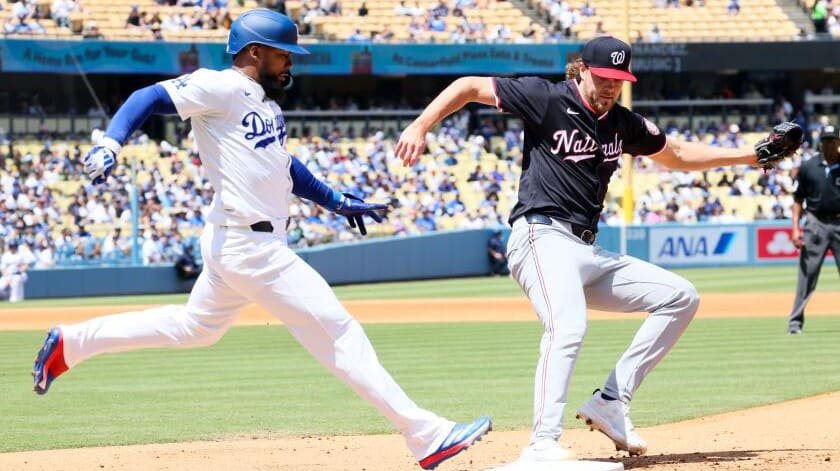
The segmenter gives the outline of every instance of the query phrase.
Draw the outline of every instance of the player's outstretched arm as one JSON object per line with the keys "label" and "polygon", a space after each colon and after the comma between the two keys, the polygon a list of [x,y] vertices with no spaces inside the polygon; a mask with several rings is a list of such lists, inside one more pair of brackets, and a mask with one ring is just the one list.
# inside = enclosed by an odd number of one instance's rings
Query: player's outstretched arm
{"label": "player's outstretched arm", "polygon": [[700,170],[718,167],[744,164],[769,168],[774,166],[783,159],[791,156],[797,151],[803,140],[804,134],[801,128],[794,123],[785,122],[775,126],[768,137],[763,138],[753,148],[745,149],[737,149],[717,147],[706,144],[683,141],[669,137],[665,148],[657,154],[649,156],[655,161],[669,168],[679,170]]}
{"label": "player's outstretched arm", "polygon": [[700,143],[683,141],[668,136],[666,145],[663,150],[656,154],[650,156],[651,159],[664,166],[676,170],[697,170],[742,164],[751,165],[757,165],[757,155],[753,149],[737,148],[723,148]]}
{"label": "player's outstretched arm", "polygon": [[447,116],[459,110],[468,103],[475,102],[490,105],[496,105],[492,77],[482,77],[470,76],[457,79],[439,94],[424,110],[421,115],[410,124],[402,133],[394,151],[396,156],[403,160],[405,166],[414,165],[420,158],[425,149],[425,135],[430,129]]}
{"label": "player's outstretched arm", "polygon": [[165,89],[159,83],[135,91],[117,111],[104,135],[83,159],[85,170],[96,185],[105,181],[112,170],[122,146],[128,137],[146,121],[151,114],[175,114],[176,110],[172,101]]}
{"label": "player's outstretched arm", "polygon": [[341,193],[331,188],[317,178],[297,159],[292,157],[290,172],[293,183],[292,193],[300,197],[314,202],[338,214],[344,215],[352,228],[358,228],[362,236],[367,234],[363,217],[367,215],[380,224],[383,219],[378,212],[387,210],[387,204],[366,203],[360,198],[349,193]]}

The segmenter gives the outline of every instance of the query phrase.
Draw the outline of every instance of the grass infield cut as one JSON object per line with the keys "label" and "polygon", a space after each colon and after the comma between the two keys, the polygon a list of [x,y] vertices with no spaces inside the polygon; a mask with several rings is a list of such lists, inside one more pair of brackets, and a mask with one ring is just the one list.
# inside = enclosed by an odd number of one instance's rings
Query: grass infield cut
{"label": "grass infield cut", "polygon": [[[0,332],[0,418],[0,451],[166,442],[237,436],[394,433],[389,423],[318,364],[293,340],[284,327],[235,327],[215,346],[188,350],[150,350],[101,356],[87,361],[57,380],[46,397],[33,394],[29,370],[44,332]],[[673,351],[647,380],[633,402],[633,420],[642,427],[840,389],[840,315],[809,319],[806,336],[788,336],[781,332],[778,319],[696,319]],[[513,323],[381,324],[365,326],[383,363],[418,404],[459,421],[490,413],[497,429],[528,429],[531,420],[533,380],[540,330],[536,322]],[[641,320],[593,321],[574,375],[565,424],[575,428],[574,411],[602,383]]]}

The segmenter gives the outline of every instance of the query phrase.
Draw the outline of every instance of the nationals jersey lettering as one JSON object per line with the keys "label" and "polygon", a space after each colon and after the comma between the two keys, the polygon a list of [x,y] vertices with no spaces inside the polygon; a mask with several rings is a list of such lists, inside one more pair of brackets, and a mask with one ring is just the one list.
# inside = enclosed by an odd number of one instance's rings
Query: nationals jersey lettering
{"label": "nationals jersey lettering", "polygon": [[522,171],[518,199],[510,217],[510,223],[528,212],[538,212],[562,220],[596,229],[610,177],[614,172],[623,153],[638,155],[654,155],[665,148],[666,139],[656,126],[637,114],[617,104],[607,113],[598,116],[583,97],[577,83],[573,81],[554,83],[538,77],[494,78],[497,108],[521,117],[525,124]]}
{"label": "nationals jersey lettering", "polygon": [[[580,135],[580,130],[576,129],[569,132],[564,128],[555,132],[553,136],[556,142],[556,146],[550,151],[555,154],[559,154],[561,151],[565,154],[574,153],[578,154],[597,151],[598,146],[597,141],[588,135]],[[594,153],[590,156],[594,157]]]}
{"label": "nationals jersey lettering", "polygon": [[[565,130],[558,130],[553,136],[557,144],[550,150],[554,154],[558,154],[562,151],[565,154],[576,153],[593,152],[598,149],[598,142],[591,137],[586,135],[584,140],[575,137],[580,131],[576,129],[570,134]],[[622,142],[616,133],[612,142],[601,145],[602,151],[605,157],[604,161],[609,161],[616,160],[622,153]],[[563,160],[571,160],[576,162],[588,158],[594,158],[596,154],[581,154],[577,155],[567,155]]]}
{"label": "nationals jersey lettering", "polygon": [[223,225],[247,225],[264,220],[278,220],[287,218],[292,184],[290,173],[291,157],[285,148],[287,133],[281,109],[273,100],[264,100],[265,94],[258,83],[234,69],[219,71],[200,69],[191,74],[162,82],[182,119],[190,119],[206,175],[215,192],[208,222]]}

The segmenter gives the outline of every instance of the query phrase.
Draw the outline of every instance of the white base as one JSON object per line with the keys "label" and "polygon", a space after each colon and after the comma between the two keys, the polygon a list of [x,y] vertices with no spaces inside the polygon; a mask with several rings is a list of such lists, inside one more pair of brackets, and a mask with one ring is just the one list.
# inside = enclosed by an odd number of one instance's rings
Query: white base
{"label": "white base", "polygon": [[576,460],[549,462],[540,462],[518,460],[500,467],[488,469],[484,471],[624,471],[624,467],[622,463],[595,461]]}

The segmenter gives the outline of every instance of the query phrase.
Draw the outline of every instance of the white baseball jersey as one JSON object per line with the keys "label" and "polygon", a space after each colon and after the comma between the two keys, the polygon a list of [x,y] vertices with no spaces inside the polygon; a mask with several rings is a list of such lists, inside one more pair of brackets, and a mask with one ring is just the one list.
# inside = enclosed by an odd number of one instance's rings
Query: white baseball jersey
{"label": "white baseball jersey", "polygon": [[15,254],[8,250],[1,255],[0,260],[0,272],[11,275],[20,273],[20,266],[28,263],[25,256],[19,248]]}
{"label": "white baseball jersey", "polygon": [[190,119],[198,151],[215,194],[207,222],[218,225],[245,226],[264,220],[275,221],[275,227],[285,227],[292,185],[290,173],[291,157],[285,147],[286,128],[280,107],[273,100],[265,98],[265,92],[258,83],[235,69],[217,71],[202,68],[192,73],[161,82],[171,98],[179,115],[183,120]]}

